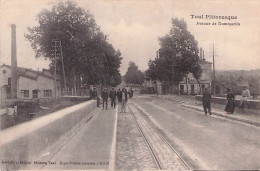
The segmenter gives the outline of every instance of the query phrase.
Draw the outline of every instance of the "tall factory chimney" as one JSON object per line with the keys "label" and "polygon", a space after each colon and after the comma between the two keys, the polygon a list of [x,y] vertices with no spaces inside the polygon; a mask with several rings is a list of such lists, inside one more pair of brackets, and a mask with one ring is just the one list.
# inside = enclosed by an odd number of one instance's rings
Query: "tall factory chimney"
{"label": "tall factory chimney", "polygon": [[12,99],[16,99],[17,97],[17,55],[16,38],[16,25],[14,24],[11,25],[12,30],[11,37],[11,97]]}
{"label": "tall factory chimney", "polygon": [[200,54],[199,58],[201,61],[203,57],[202,56],[202,48],[200,48],[199,54]]}

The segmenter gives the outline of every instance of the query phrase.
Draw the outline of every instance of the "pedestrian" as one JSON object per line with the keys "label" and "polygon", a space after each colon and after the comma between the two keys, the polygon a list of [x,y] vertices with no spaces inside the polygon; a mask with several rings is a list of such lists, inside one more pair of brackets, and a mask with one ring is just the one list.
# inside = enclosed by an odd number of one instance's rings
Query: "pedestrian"
{"label": "pedestrian", "polygon": [[91,92],[91,99],[97,99],[97,91],[95,87],[94,87],[92,91]]}
{"label": "pedestrian", "polygon": [[[122,102],[122,90],[121,92],[120,87],[117,92],[117,96],[118,104],[121,108]],[[120,111],[123,109],[118,110]]]}
{"label": "pedestrian", "polygon": [[130,100],[133,96],[133,91],[131,87],[129,91],[128,92]]}
{"label": "pedestrian", "polygon": [[111,107],[114,108],[115,108],[116,104],[116,96],[117,94],[113,87],[112,86],[111,92],[110,90],[109,96],[111,99]]}
{"label": "pedestrian", "polygon": [[97,107],[99,107],[100,101],[99,97],[98,96],[96,87],[94,87],[92,91],[91,89],[90,96],[91,94],[91,99],[96,100],[97,100]]}
{"label": "pedestrian", "polygon": [[121,112],[124,113],[126,112],[126,104],[128,99],[127,98],[127,94],[128,94],[126,89],[124,87],[122,90],[122,103]]}
{"label": "pedestrian", "polygon": [[246,85],[242,91],[241,96],[242,96],[240,102],[239,108],[242,108],[243,109],[246,105],[248,109],[249,107],[247,103],[247,99],[248,100],[250,96],[250,92],[247,88]]}
{"label": "pedestrian", "polygon": [[103,104],[102,106],[104,111],[104,106],[105,104],[107,110],[108,99],[108,95],[109,96],[107,88],[104,88],[103,92],[102,90],[102,96],[101,94]]}
{"label": "pedestrian", "polygon": [[234,93],[233,93],[231,88],[228,88],[227,97],[227,103],[225,109],[225,110],[227,113],[231,113],[232,114],[233,113],[235,109],[235,105],[234,100],[235,102],[235,97]]}
{"label": "pedestrian", "polygon": [[93,99],[92,94],[93,96],[93,90],[91,89],[90,88],[89,93],[90,99]]}
{"label": "pedestrian", "polygon": [[207,115],[208,112],[210,116],[211,114],[211,95],[207,88],[204,88],[202,100],[203,104],[203,108],[204,108],[205,115]]}

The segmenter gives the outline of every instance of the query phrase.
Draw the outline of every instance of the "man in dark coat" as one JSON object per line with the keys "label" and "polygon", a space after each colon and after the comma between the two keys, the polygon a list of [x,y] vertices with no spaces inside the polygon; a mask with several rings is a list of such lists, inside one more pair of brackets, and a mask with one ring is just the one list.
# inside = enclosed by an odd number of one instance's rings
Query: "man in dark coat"
{"label": "man in dark coat", "polygon": [[121,108],[121,112],[119,113],[125,113],[126,111],[126,105],[128,98],[127,94],[129,93],[127,91],[124,87],[122,90],[122,101],[121,105],[122,103]]}
{"label": "man in dark coat", "polygon": [[92,91],[91,92],[91,97],[92,99],[96,99],[97,97],[97,91],[95,87],[94,87]]}
{"label": "man in dark coat", "polygon": [[109,95],[111,99],[111,107],[115,108],[116,104],[116,100],[117,92],[113,89],[115,88],[112,88]]}
{"label": "man in dark coat", "polygon": [[131,87],[128,93],[129,93],[129,98],[132,98],[133,96],[133,91]]}
{"label": "man in dark coat", "polygon": [[121,106],[122,100],[122,90],[121,92],[120,87],[117,92],[117,95],[118,105]]}
{"label": "man in dark coat", "polygon": [[203,92],[202,103],[203,101],[203,106],[205,114],[206,116],[207,114],[207,108],[208,110],[209,115],[211,115],[211,95],[207,88],[205,88]]}
{"label": "man in dark coat", "polygon": [[122,90],[121,92],[120,87],[117,92],[117,96],[118,102],[122,102]]}
{"label": "man in dark coat", "polygon": [[103,103],[102,107],[103,107],[104,110],[104,105],[106,105],[106,110],[107,108],[108,100],[108,96],[109,96],[107,88],[104,88],[103,92],[102,90],[102,95],[101,95]]}

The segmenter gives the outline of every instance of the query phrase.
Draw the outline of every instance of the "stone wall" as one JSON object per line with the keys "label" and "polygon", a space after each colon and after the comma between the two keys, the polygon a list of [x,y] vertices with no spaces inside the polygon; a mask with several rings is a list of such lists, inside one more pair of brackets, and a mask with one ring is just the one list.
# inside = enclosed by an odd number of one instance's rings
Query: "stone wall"
{"label": "stone wall", "polygon": [[[260,111],[260,101],[258,100],[247,100],[246,102],[248,106],[248,108],[242,110],[248,110],[247,111],[255,113],[259,113]],[[224,111],[224,108],[227,102],[226,98],[220,97],[212,97],[211,102],[214,105],[219,108],[223,108]],[[197,102],[201,102],[202,100],[202,95],[198,95],[195,97],[196,101]],[[235,106],[238,107],[240,103],[240,100],[239,99],[235,99]],[[243,109],[238,109],[238,108],[235,110],[241,110]]]}

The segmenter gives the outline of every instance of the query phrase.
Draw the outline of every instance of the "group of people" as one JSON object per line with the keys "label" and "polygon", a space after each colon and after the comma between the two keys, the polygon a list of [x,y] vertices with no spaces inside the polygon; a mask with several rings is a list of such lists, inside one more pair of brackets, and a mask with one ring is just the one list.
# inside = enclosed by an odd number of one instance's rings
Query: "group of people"
{"label": "group of people", "polygon": [[[226,106],[224,110],[228,113],[233,114],[235,109],[235,95],[230,87],[229,89],[228,87],[226,97],[227,101]],[[209,112],[209,115],[211,115],[211,103],[210,105],[211,99],[211,95],[208,89],[206,87],[203,92],[202,100],[203,104],[204,112],[206,116]],[[246,106],[249,107],[246,103],[247,101],[250,97],[250,91],[246,88],[248,87],[244,87],[244,89],[242,91],[241,96],[242,96],[240,100],[239,108],[243,108],[242,109]]]}
{"label": "group of people", "polygon": [[[120,111],[121,113],[125,113],[126,111],[126,104],[128,100],[128,97],[131,98],[133,97],[133,91],[131,87],[129,91],[127,91],[124,87],[121,91],[120,87],[116,92],[115,88],[112,87],[110,91],[106,88],[104,88],[101,94],[102,102],[102,106],[103,110],[106,109],[108,109],[108,100],[110,97],[111,103],[111,108],[115,108],[117,102],[120,107]],[[95,88],[93,91],[92,89],[91,95],[92,99],[96,99],[99,101],[99,98],[97,94],[97,92]],[[99,106],[99,102],[98,102],[97,103],[98,108]]]}

